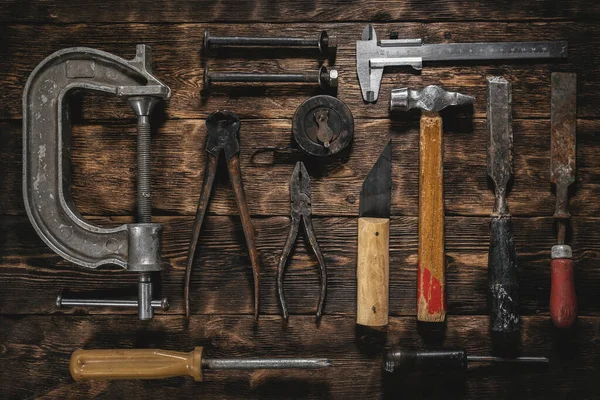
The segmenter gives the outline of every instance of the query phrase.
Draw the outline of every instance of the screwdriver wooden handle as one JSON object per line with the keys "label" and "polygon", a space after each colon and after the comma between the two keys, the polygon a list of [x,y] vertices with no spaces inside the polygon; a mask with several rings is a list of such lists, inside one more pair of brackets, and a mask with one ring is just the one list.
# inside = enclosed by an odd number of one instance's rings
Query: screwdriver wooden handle
{"label": "screwdriver wooden handle", "polygon": [[571,327],[577,317],[577,302],[575,290],[573,267],[574,269],[573,260],[566,258],[552,259],[551,266],[551,282],[550,305],[550,312],[552,320],[555,326],[559,328],[566,328]]}
{"label": "screwdriver wooden handle", "polygon": [[442,140],[442,117],[437,113],[422,111],[420,123],[420,168],[419,191],[418,254],[417,309],[417,317],[418,321],[435,322],[444,322],[446,312],[445,295],[445,267],[444,210]]}
{"label": "screwdriver wooden handle", "polygon": [[384,326],[388,324],[389,295],[389,218],[373,218],[361,217],[358,222],[358,250],[357,273],[357,324],[368,326]]}
{"label": "screwdriver wooden handle", "polygon": [[504,335],[511,335],[519,331],[520,327],[519,304],[519,290],[517,256],[513,236],[511,218],[506,216],[491,219],[491,226],[488,262],[488,285],[490,300],[490,328],[493,333]]}
{"label": "screwdriver wooden handle", "polygon": [[155,349],[126,349],[76,350],[73,354],[70,361],[70,371],[72,376],[76,381],[87,380],[154,379],[182,376],[191,376],[197,381],[202,381],[202,347],[197,347],[189,353]]}

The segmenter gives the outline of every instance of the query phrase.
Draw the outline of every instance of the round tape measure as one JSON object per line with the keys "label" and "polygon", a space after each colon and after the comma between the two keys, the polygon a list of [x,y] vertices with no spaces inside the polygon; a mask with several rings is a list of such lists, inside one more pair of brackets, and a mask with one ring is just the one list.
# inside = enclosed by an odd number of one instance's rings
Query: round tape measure
{"label": "round tape measure", "polygon": [[326,95],[319,95],[310,98],[303,102],[297,109],[294,116],[292,128],[294,138],[302,150],[309,154],[316,156],[327,156],[336,154],[346,148],[353,138],[354,128],[353,116],[346,104],[334,97]]}

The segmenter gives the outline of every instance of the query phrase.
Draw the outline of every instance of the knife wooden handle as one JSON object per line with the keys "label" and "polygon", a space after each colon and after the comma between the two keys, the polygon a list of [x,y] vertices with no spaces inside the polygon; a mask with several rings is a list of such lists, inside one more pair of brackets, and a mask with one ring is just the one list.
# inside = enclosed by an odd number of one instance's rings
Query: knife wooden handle
{"label": "knife wooden handle", "polygon": [[435,322],[444,322],[446,312],[445,295],[445,268],[444,209],[442,141],[442,117],[437,113],[422,111],[420,123],[420,150],[419,208],[418,241],[418,271],[417,294],[417,317],[418,321]]}
{"label": "knife wooden handle", "polygon": [[186,353],[182,352],[154,349],[116,349],[76,350],[73,354],[70,361],[70,371],[72,376],[76,381],[91,380],[155,379],[182,376],[191,376],[197,381],[202,381],[202,347],[196,347],[193,351]]}
{"label": "knife wooden handle", "polygon": [[389,218],[369,218],[365,217],[358,220],[358,251],[357,274],[357,324],[376,327],[388,325],[389,297]]}
{"label": "knife wooden handle", "polygon": [[559,328],[567,328],[572,326],[577,316],[577,301],[575,291],[573,268],[573,260],[566,258],[561,258],[557,259],[553,259],[551,263],[551,282],[550,305],[550,313],[554,325]]}

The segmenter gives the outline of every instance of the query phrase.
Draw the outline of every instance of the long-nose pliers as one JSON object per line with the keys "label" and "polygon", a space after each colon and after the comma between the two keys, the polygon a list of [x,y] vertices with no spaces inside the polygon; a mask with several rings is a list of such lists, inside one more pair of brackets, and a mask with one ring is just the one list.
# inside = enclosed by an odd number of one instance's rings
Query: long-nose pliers
{"label": "long-nose pliers", "polygon": [[192,237],[187,260],[184,288],[186,318],[190,316],[189,297],[189,292],[191,273],[194,256],[204,217],[207,209],[218,164],[219,156],[222,150],[227,160],[228,170],[240,215],[243,230],[249,251],[250,259],[252,266],[254,282],[254,313],[257,320],[259,312],[259,302],[260,268],[257,249],[256,249],[254,232],[243,187],[239,157],[239,148],[238,135],[240,127],[240,118],[229,111],[216,111],[208,116],[206,120],[207,134],[207,141],[205,150],[207,155],[204,180],[192,231]]}
{"label": "long-nose pliers", "polygon": [[296,240],[300,224],[303,220],[305,235],[309,242],[316,256],[319,263],[321,283],[320,292],[316,315],[317,321],[321,318],[325,298],[327,278],[325,261],[318,244],[313,228],[311,216],[312,212],[311,205],[311,196],[310,177],[303,163],[298,161],[292,173],[290,184],[291,208],[291,224],[289,232],[279,263],[278,268],[277,281],[278,295],[281,306],[284,319],[288,320],[288,313],[285,296],[283,288],[283,277],[287,260]]}

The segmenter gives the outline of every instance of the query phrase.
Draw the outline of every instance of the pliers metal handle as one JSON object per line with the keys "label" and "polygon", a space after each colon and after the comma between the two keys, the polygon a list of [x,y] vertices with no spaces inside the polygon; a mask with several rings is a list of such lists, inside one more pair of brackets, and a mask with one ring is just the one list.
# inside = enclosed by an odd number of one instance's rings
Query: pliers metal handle
{"label": "pliers metal handle", "polygon": [[243,231],[246,239],[253,271],[254,283],[254,316],[258,320],[259,307],[260,268],[257,249],[256,249],[254,232],[244,192],[239,159],[239,145],[237,137],[240,129],[240,121],[238,116],[228,111],[218,111],[209,115],[206,120],[206,125],[208,133],[206,148],[207,156],[204,180],[192,231],[192,238],[189,250],[186,268],[184,287],[185,308],[186,318],[190,316],[189,297],[189,291],[193,261],[203,221],[210,198],[218,164],[219,154],[223,151],[227,160],[227,164],[229,175],[234,192],[241,219]]}
{"label": "pliers metal handle", "polygon": [[310,177],[303,163],[298,161],[292,173],[290,184],[291,208],[291,224],[288,236],[281,255],[278,267],[277,281],[278,295],[282,310],[283,318],[287,321],[289,316],[283,286],[283,278],[286,264],[290,253],[295,243],[301,221],[303,221],[305,234],[318,260],[320,269],[321,281],[320,294],[316,314],[317,321],[321,318],[326,292],[327,275],[325,262],[317,241],[312,224],[312,219]]}

